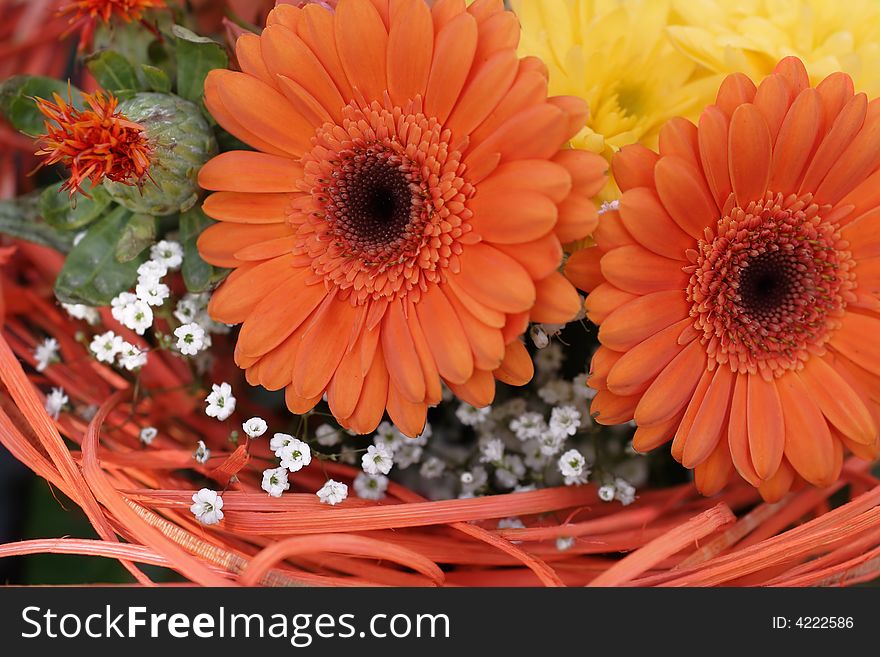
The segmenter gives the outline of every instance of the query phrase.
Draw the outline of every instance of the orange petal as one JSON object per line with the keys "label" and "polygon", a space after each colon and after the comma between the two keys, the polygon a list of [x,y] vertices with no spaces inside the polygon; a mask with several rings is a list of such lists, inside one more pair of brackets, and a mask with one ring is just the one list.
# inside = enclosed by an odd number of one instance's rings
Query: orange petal
{"label": "orange petal", "polygon": [[465,335],[469,343],[474,359],[475,368],[490,371],[497,369],[504,357],[505,346],[501,330],[487,326],[481,322],[469,312],[456,295],[450,291],[444,290],[449,301],[461,323]]}
{"label": "orange petal", "polygon": [[634,433],[632,441],[632,445],[634,450],[640,453],[645,453],[657,448],[670,441],[674,436],[683,416],[683,410],[670,419],[654,425],[644,426],[639,426]]}
{"label": "orange petal", "polygon": [[615,154],[612,163],[612,169],[615,180],[621,190],[625,191],[638,187],[654,187],[654,169],[659,157],[657,153],[640,144],[633,144],[625,146]]}
{"label": "orange petal", "polygon": [[605,254],[600,264],[602,274],[608,282],[625,291],[637,294],[644,294],[673,289],[685,290],[688,284],[689,277],[682,269],[684,262],[661,257],[639,246],[632,245],[614,249]]}
{"label": "orange petal", "polygon": [[863,181],[880,166],[880,116],[869,116],[859,132],[843,152],[836,163],[825,177],[815,192],[815,202],[822,204],[835,204]]}
{"label": "orange petal", "polygon": [[356,408],[364,383],[364,375],[361,363],[361,336],[351,349],[346,350],[333,377],[327,390],[327,399],[332,414],[338,418],[345,418],[350,416]]}
{"label": "orange petal", "polygon": [[288,236],[293,232],[286,223],[257,225],[248,224],[218,223],[210,226],[201,233],[197,241],[199,252],[202,258],[209,263],[221,267],[238,267],[243,263],[234,255],[241,249],[267,241]]}
{"label": "orange petal", "polygon": [[540,238],[552,230],[556,224],[557,216],[557,206],[547,196],[533,191],[512,189],[508,188],[502,192],[486,192],[482,190],[467,204],[474,214],[471,220],[472,227],[486,241],[503,244],[512,244],[532,241]]}
{"label": "orange petal", "polygon": [[734,112],[730,123],[728,148],[731,185],[739,206],[744,208],[748,206],[749,202],[763,199],[764,194],[767,189],[771,161],[772,143],[769,129],[760,110],[754,104],[745,104],[738,107]]}
{"label": "orange petal", "polygon": [[554,272],[550,276],[535,282],[536,296],[536,301],[531,311],[530,320],[536,322],[558,324],[565,324],[572,320],[578,315],[582,308],[581,298],[570,282],[560,272]]}
{"label": "orange petal", "polygon": [[517,160],[500,165],[493,173],[480,184],[479,194],[499,196],[509,193],[513,190],[526,190],[539,193],[548,198],[555,203],[559,203],[567,197],[572,189],[572,178],[569,172],[564,166],[544,160]]}
{"label": "orange petal", "polygon": [[513,84],[519,69],[517,57],[514,50],[503,50],[496,53],[485,63],[476,64],[470,80],[466,84],[445,125],[456,135],[468,135],[482,123],[500,103]]}
{"label": "orange petal", "polygon": [[599,325],[613,312],[625,304],[641,297],[623,291],[608,283],[602,283],[591,292],[587,297],[585,304],[585,310],[588,317],[593,323]]}
{"label": "orange petal", "polygon": [[812,484],[822,487],[832,484],[836,479],[834,445],[828,426],[818,406],[810,395],[810,391],[796,374],[790,373],[776,380],[783,412],[785,427],[785,457],[799,475]]}
{"label": "orange petal", "polygon": [[706,354],[700,342],[695,339],[685,347],[656,377],[644,394],[635,412],[635,419],[638,424],[648,426],[665,422],[684,409],[690,400],[706,366]]}
{"label": "orange petal", "polygon": [[595,422],[604,425],[613,425],[625,423],[632,419],[634,411],[639,399],[640,395],[628,396],[618,396],[606,390],[597,392],[591,404],[591,414],[595,415]]}
{"label": "orange petal", "polygon": [[[602,251],[609,251],[619,247],[633,245],[637,243],[625,226],[619,212],[615,211],[608,211],[603,214],[592,236],[593,240]],[[637,230],[641,230],[640,226]]]}
{"label": "orange petal", "polygon": [[[685,441],[682,457],[682,466],[692,469],[704,462],[715,450],[726,430],[729,416],[734,375],[730,369],[720,365],[716,370],[711,383],[708,388]],[[728,449],[725,441],[724,449],[726,453]]]}
{"label": "orange petal", "polygon": [[697,239],[702,239],[706,227],[715,224],[719,217],[719,213],[713,197],[704,183],[702,174],[685,160],[677,156],[662,157],[655,167],[655,176],[657,192],[666,210],[676,223],[689,235]]}
{"label": "orange petal", "polygon": [[747,422],[748,411],[747,407],[748,399],[748,374],[737,374],[734,386],[728,425],[728,445],[734,466],[742,478],[755,487],[760,485],[761,481],[754,469],[749,449],[748,429]]}
{"label": "orange petal", "polygon": [[[666,258],[683,259],[687,249],[693,247],[695,241],[682,230],[666,211],[653,189],[643,187],[630,189],[621,196],[619,214],[623,224],[627,230],[641,245],[655,253]],[[725,160],[725,178],[727,177]]]}
{"label": "orange petal", "polygon": [[507,322],[507,317],[504,313],[491,308],[480,302],[462,289],[457,283],[457,278],[452,276],[447,279],[447,285],[449,289],[468,310],[472,314],[483,323],[494,328],[503,328]]}
{"label": "orange petal", "polygon": [[847,104],[838,116],[833,125],[820,144],[807,169],[800,187],[799,194],[814,192],[831,169],[835,166],[843,152],[856,136],[863,126],[867,109],[867,97],[863,94],[858,94]]}
{"label": "orange petal", "polygon": [[208,306],[209,315],[216,321],[228,324],[242,323],[255,306],[282,282],[296,275],[297,271],[293,266],[293,256],[285,255],[260,264],[241,267],[232,273],[212,296]]}
{"label": "orange petal", "polygon": [[754,99],[757,90],[754,83],[745,75],[741,73],[734,73],[726,77],[720,86],[716,99],[716,105],[730,118],[740,105],[747,103],[751,103]]}
{"label": "orange petal", "polygon": [[283,342],[263,356],[259,362],[260,367],[258,380],[259,384],[268,390],[277,391],[291,384],[294,363],[304,329],[304,325],[302,324],[291,333]]}
{"label": "orange petal", "polygon": [[526,270],[513,259],[500,251],[486,244],[475,244],[466,247],[460,256],[460,270],[456,277],[456,287],[462,289],[477,301],[493,309],[507,313],[514,313],[527,310],[534,305],[536,294],[534,285]]}
{"label": "orange petal", "polygon": [[276,193],[256,194],[237,192],[221,192],[212,193],[203,203],[203,210],[208,216],[221,221],[248,224],[263,224],[280,223],[285,221],[290,210],[292,195],[284,193]]}
{"label": "orange petal", "polygon": [[421,434],[425,426],[427,410],[427,405],[423,402],[414,402],[408,399],[396,386],[393,381],[389,381],[387,405],[388,414],[395,426],[405,435],[414,438]]}
{"label": "orange petal", "polygon": [[463,383],[472,376],[474,365],[469,342],[459,319],[443,290],[433,284],[422,296],[415,308],[431,352],[434,356],[440,376],[454,383]]}
{"label": "orange petal", "polygon": [[673,439],[671,447],[671,454],[675,460],[682,462],[686,440],[690,434],[693,425],[702,406],[703,401],[711,385],[714,375],[712,371],[704,370],[689,401],[679,426]]}
{"label": "orange petal", "polygon": [[698,131],[696,126],[690,121],[681,117],[673,117],[662,126],[659,136],[659,149],[662,157],[674,155],[686,160],[691,166],[698,170],[701,168],[701,161],[698,140]]}
{"label": "orange petal", "polygon": [[854,86],[852,78],[848,74],[841,72],[835,72],[824,79],[816,87],[822,106],[822,124],[830,127],[837,116],[843,108],[854,96]]}
{"label": "orange petal", "polygon": [[524,385],[530,381],[534,374],[534,365],[524,344],[518,339],[506,345],[505,356],[499,368],[493,372],[494,377],[509,385],[520,386]]}
{"label": "orange petal", "polygon": [[[239,337],[238,345],[242,353],[249,356],[260,356],[273,349],[304,322],[327,295],[323,285],[306,285],[306,280],[314,273],[307,267],[294,270],[294,275],[286,279],[276,281],[275,288],[265,295],[249,314],[242,327]],[[310,397],[318,393],[309,391],[305,396]]]}
{"label": "orange petal", "polygon": [[490,371],[475,369],[473,375],[469,380],[462,384],[449,383],[449,387],[458,398],[477,408],[485,407],[492,403],[495,397],[495,379]]}
{"label": "orange petal", "polygon": [[354,412],[347,418],[342,419],[338,418],[343,426],[360,434],[368,434],[373,432],[381,421],[384,414],[389,392],[389,380],[381,345],[378,345],[375,352],[374,360],[365,377],[361,394]]}
{"label": "orange petal", "polygon": [[853,441],[866,445],[874,442],[878,434],[878,428],[864,402],[840,374],[821,357],[813,356],[805,363],[803,368],[798,374],[808,390],[812,399],[816,402],[828,421]]}
{"label": "orange petal", "polygon": [[342,66],[351,85],[359,90],[368,101],[380,101],[387,87],[386,65],[388,48],[388,33],[380,15],[375,6],[368,0],[347,0],[336,7],[335,16],[336,46]]}
{"label": "orange petal", "polygon": [[880,343],[874,337],[880,334],[880,320],[869,316],[853,312],[847,312],[841,322],[840,326],[831,338],[830,345],[839,352],[875,375],[880,375]]}
{"label": "orange petal", "polygon": [[[358,310],[348,300],[328,299],[325,306],[319,312],[304,336],[298,352],[293,374],[293,386],[297,395],[308,398],[322,395],[334,374],[348,345],[352,327]],[[312,287],[322,287],[320,284]]]}
{"label": "orange petal", "polygon": [[795,479],[795,473],[791,466],[784,459],[773,475],[766,480],[762,482],[758,488],[761,495],[765,502],[772,503],[780,501],[789,491]]}
{"label": "orange petal", "polygon": [[431,67],[434,39],[434,29],[430,10],[425,3],[397,2],[392,5],[392,17],[388,40],[387,59],[388,90],[394,103],[401,107],[418,95],[424,95]]}
{"label": "orange petal", "polygon": [[558,220],[554,229],[556,235],[562,243],[567,243],[582,239],[590,235],[597,227],[599,218],[597,209],[594,204],[588,197],[578,194],[572,194],[559,205]]}
{"label": "orange petal", "polygon": [[783,121],[790,107],[789,87],[782,77],[774,75],[764,79],[759,86],[754,100],[754,104],[762,114],[770,133],[771,143],[775,143],[778,134]]}
{"label": "orange petal", "polygon": [[774,74],[781,76],[796,95],[805,89],[810,86],[809,77],[804,64],[800,59],[794,56],[788,56],[779,61],[774,69]]}
{"label": "orange petal", "polygon": [[[627,351],[652,335],[689,316],[690,305],[683,290],[669,290],[638,297],[613,311],[599,327],[599,339],[601,343],[616,351]],[[591,294],[588,300],[595,296]]]}
{"label": "orange petal", "polygon": [[555,233],[549,232],[544,236],[535,240],[518,244],[493,244],[497,249],[511,257],[524,267],[530,276],[536,280],[544,278],[557,271],[563,259],[563,248]]}
{"label": "orange petal", "polygon": [[719,441],[710,455],[694,469],[694,482],[697,489],[703,496],[713,496],[720,492],[727,484],[733,471],[731,456],[726,441]]}
{"label": "orange petal", "polygon": [[437,366],[420,323],[413,303],[410,302],[407,315],[407,321],[414,346],[418,355],[421,368],[425,381],[425,402],[430,405],[439,404],[442,398],[442,389]]}
{"label": "orange petal", "polygon": [[235,44],[236,59],[242,72],[257,78],[268,86],[278,89],[274,75],[268,70],[262,56],[260,38],[258,34],[244,33],[238,39]]}
{"label": "orange petal", "polygon": [[553,162],[563,166],[570,173],[573,191],[587,197],[592,197],[599,193],[607,182],[609,166],[606,160],[599,155],[592,153],[575,149],[563,149],[551,158]]}
{"label": "orange petal", "polygon": [[302,179],[303,171],[302,166],[294,160],[269,154],[247,151],[229,151],[214,157],[199,170],[198,179],[199,184],[203,189],[236,192],[298,192],[297,183]]}
{"label": "orange petal", "polygon": [[450,20],[436,35],[433,58],[425,98],[425,115],[435,117],[441,124],[445,122],[454,107],[466,80],[472,64],[477,44],[478,32],[475,18],[466,13],[460,13]]}
{"label": "orange petal", "polygon": [[747,423],[749,438],[749,449],[756,474],[761,480],[766,480],[775,474],[782,460],[785,444],[785,427],[781,402],[775,381],[768,381],[758,374],[750,374],[748,378],[747,395]]}
{"label": "orange petal", "polygon": [[821,107],[819,97],[815,90],[809,89],[800,94],[794,101],[783,122],[775,145],[769,183],[769,188],[784,194],[792,193],[799,187],[802,176],[820,137]]}
{"label": "orange petal", "polygon": [[624,353],[614,351],[602,345],[600,345],[595,351],[590,361],[590,368],[588,382],[589,387],[595,390],[602,390],[607,389],[607,377],[612,368],[620,359]]}
{"label": "orange petal", "polygon": [[426,394],[425,381],[418,356],[403,309],[402,301],[396,300],[388,305],[383,321],[381,338],[391,385],[400,396],[413,403],[423,403]]}
{"label": "orange petal", "polygon": [[601,271],[601,260],[604,252],[595,246],[578,250],[569,257],[564,268],[564,275],[578,288],[585,291],[592,291],[606,281]]}
{"label": "orange petal", "polygon": [[353,98],[353,90],[345,74],[336,46],[336,38],[334,26],[334,14],[327,11],[325,7],[313,5],[306,5],[302,11],[302,19],[296,27],[298,35],[320,61],[326,73],[333,81],[341,97],[346,101]]}
{"label": "orange petal", "polygon": [[633,395],[645,392],[657,376],[684,349],[678,342],[678,337],[685,328],[691,324],[692,320],[688,318],[656,333],[626,352],[610,371],[607,383],[609,390],[618,395]]}
{"label": "orange petal", "polygon": [[314,407],[321,399],[321,395],[310,398],[304,398],[296,394],[292,385],[285,388],[285,400],[289,411],[296,415],[301,415],[311,411]]}

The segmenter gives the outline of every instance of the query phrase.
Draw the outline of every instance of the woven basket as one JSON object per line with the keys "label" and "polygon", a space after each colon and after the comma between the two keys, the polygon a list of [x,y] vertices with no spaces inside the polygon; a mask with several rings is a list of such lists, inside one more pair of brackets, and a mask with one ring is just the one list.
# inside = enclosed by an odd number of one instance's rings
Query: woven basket
{"label": "woven basket", "polygon": [[[320,504],[314,493],[329,476],[349,484],[358,471],[344,465],[316,461],[293,477],[291,492],[276,500],[260,490],[261,471],[274,461],[264,438],[232,449],[225,426],[204,416],[201,400],[181,362],[160,352],[152,355],[140,383],[164,391],[132,406],[133,384],[95,361],[76,337],[85,326],[70,319],[53,301],[51,286],[62,256],[43,248],[21,243],[1,273],[7,316],[0,340],[0,441],[21,461],[83,508],[101,540],[60,539],[28,541],[0,546],[0,557],[41,552],[85,554],[118,559],[141,584],[152,583],[137,564],[167,566],[198,585],[234,585],[575,586],[848,585],[880,576],[880,484],[863,461],[848,461],[838,484],[823,490],[803,488],[775,504],[763,504],[753,488],[740,483],[712,500],[701,497],[690,484],[662,490],[645,490],[630,507],[599,502],[595,486],[566,487],[451,501],[429,501],[393,482],[381,503],[350,498],[336,507]],[[199,524],[189,511],[193,491],[205,483],[224,490],[224,521],[210,528]],[[34,368],[33,347],[47,336],[60,343],[62,362],[38,374]],[[54,386],[64,387],[75,410],[53,421],[44,410],[44,393]],[[204,466],[193,461],[192,447],[201,438],[214,455]],[[147,422],[160,430],[150,448],[139,444],[139,427]],[[497,518],[520,516],[527,528],[497,529]],[[556,537],[575,538],[569,550],[557,550]],[[137,340],[107,316],[103,319],[128,340]],[[243,413],[258,409],[241,399]],[[231,354],[231,347],[220,344],[214,348]],[[226,358],[217,367],[234,368]],[[266,420],[281,422],[260,409]]]}

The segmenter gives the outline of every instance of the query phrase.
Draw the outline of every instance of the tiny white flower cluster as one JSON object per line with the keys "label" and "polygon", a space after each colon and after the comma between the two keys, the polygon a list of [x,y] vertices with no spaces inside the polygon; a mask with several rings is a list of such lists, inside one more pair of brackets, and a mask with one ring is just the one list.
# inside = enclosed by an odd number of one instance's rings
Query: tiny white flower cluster
{"label": "tiny white flower cluster", "polygon": [[233,395],[231,385],[223,381],[220,385],[212,384],[212,391],[205,400],[207,404],[205,412],[209,417],[213,417],[220,421],[224,421],[230,417],[234,411],[236,406],[236,399]]}
{"label": "tiny white flower cluster", "polygon": [[620,477],[616,477],[612,482],[602,485],[598,490],[598,495],[601,500],[605,502],[618,501],[624,506],[631,504],[636,500],[636,490],[634,486]]}
{"label": "tiny white flower cluster", "polygon": [[193,503],[190,509],[199,522],[206,525],[211,525],[219,523],[223,519],[224,515],[222,509],[224,504],[221,496],[215,491],[206,488],[202,488],[191,496]]}
{"label": "tiny white flower cluster", "polygon": [[149,426],[150,427],[145,427],[140,430],[139,435],[140,442],[147,446],[151,445],[154,440],[158,435],[158,431],[155,427]]}
{"label": "tiny white flower cluster", "polygon": [[63,388],[52,388],[51,392],[47,395],[45,402],[45,409],[49,416],[56,420],[59,418],[60,414],[64,407],[70,401]]}
{"label": "tiny white flower cluster", "polygon": [[90,350],[99,362],[110,364],[115,364],[129,371],[134,371],[144,366],[147,361],[147,352],[139,347],[128,342],[112,331],[108,331],[102,334],[94,336],[90,345]]}
{"label": "tiny white flower cluster", "polygon": [[83,304],[74,304],[62,303],[61,306],[72,318],[85,321],[91,325],[95,325],[100,322],[100,316],[97,309]]}
{"label": "tiny white flower cluster", "polygon": [[59,344],[55,338],[47,338],[35,347],[34,354],[36,365],[36,371],[43,372],[51,364],[59,361]]}

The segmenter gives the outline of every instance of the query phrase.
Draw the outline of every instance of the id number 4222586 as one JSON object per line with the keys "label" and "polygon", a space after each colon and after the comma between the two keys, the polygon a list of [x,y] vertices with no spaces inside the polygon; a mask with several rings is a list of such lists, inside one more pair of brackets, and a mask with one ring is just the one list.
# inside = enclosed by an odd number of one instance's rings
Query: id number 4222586
{"label": "id number 4222586", "polygon": [[824,616],[800,616],[796,618],[789,618],[781,616],[777,616],[773,618],[772,625],[773,629],[828,629],[832,630],[837,629],[851,629],[855,626],[853,617]]}

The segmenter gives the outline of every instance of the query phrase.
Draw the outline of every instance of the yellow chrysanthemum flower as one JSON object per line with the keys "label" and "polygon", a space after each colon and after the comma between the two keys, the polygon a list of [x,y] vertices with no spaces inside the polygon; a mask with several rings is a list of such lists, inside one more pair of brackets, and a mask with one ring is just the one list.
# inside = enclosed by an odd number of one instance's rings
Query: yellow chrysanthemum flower
{"label": "yellow chrysanthemum flower", "polygon": [[518,15],[522,26],[520,54],[540,57],[549,66],[551,95],[575,95],[588,100],[591,114],[586,125],[573,141],[573,145],[610,157],[620,147],[636,142],[655,146],[659,129],[665,121],[676,115],[693,116],[712,99],[717,89],[718,78],[707,78],[703,68],[674,48],[666,33],[671,3],[664,0],[512,0],[511,5]]}
{"label": "yellow chrysanthemum flower", "polygon": [[776,62],[786,56],[794,55],[803,61],[814,84],[834,71],[844,71],[853,77],[857,89],[873,96],[880,94],[880,1],[875,0],[703,0],[674,0],[675,24],[668,29],[671,38],[682,52],[704,67],[717,73],[743,72],[758,81],[771,73]]}

